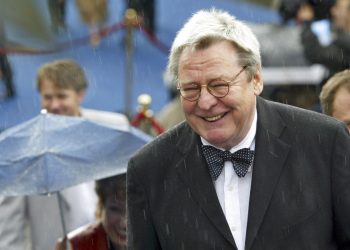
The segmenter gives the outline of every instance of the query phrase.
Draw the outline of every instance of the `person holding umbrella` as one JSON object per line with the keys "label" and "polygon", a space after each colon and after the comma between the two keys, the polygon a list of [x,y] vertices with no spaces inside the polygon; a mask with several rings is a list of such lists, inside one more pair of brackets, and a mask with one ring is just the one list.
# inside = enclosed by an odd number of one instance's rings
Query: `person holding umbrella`
{"label": "person holding umbrella", "polygon": [[[39,196],[32,196],[22,197],[0,197],[0,249],[29,249],[42,250],[53,249],[58,238],[63,235],[61,227],[59,207],[55,197]],[[42,108],[53,114],[71,116],[81,116],[91,120],[103,123],[128,125],[127,117],[121,114],[84,109],[79,106],[83,100],[88,84],[83,70],[80,65],[71,60],[64,59],[51,62],[45,64],[38,70],[37,79],[37,86],[40,93]],[[93,183],[85,183],[74,187],[66,189],[60,192],[63,200],[63,211],[64,219],[68,232],[78,227],[86,224],[94,220],[94,210],[96,199],[93,189]]]}
{"label": "person holding umbrella", "polygon": [[[75,230],[67,235],[72,250],[122,250],[126,249],[127,245],[126,232],[126,174],[114,176],[96,181],[95,190],[98,197],[96,212],[97,223],[89,224]],[[66,243],[67,237],[63,240],[59,240],[56,246],[55,250],[66,250]]]}

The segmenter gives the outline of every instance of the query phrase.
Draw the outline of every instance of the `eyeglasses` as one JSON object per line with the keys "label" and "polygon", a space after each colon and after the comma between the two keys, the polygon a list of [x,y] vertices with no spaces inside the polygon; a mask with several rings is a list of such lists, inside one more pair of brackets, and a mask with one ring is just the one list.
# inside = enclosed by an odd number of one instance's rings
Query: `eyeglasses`
{"label": "eyeglasses", "polygon": [[234,85],[235,83],[234,82],[241,73],[246,69],[248,65],[246,65],[236,74],[232,80],[228,81],[220,80],[216,80],[209,83],[205,85],[205,84],[201,85],[196,83],[183,84],[182,86],[178,85],[177,88],[180,92],[181,96],[185,99],[192,102],[196,101],[200,98],[202,86],[206,86],[208,92],[215,97],[220,98],[222,98],[226,96],[229,92],[230,86]]}

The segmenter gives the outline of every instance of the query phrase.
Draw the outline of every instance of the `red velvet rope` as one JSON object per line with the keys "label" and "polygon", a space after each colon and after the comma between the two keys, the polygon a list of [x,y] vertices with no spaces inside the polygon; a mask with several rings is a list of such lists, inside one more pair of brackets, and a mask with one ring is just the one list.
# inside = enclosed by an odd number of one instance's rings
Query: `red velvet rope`
{"label": "red velvet rope", "polygon": [[138,112],[135,116],[133,120],[131,121],[131,125],[135,127],[138,127],[143,120],[148,120],[153,128],[154,128],[158,135],[164,132],[165,131],[152,115],[151,117],[147,116],[146,116],[144,112]]}
{"label": "red velvet rope", "polygon": [[[54,48],[45,50],[41,49],[29,48],[0,48],[0,54],[30,54],[28,55],[35,54],[48,54],[57,52],[77,46],[83,45],[89,42],[90,36],[85,36],[80,38],[72,40],[73,41],[66,42],[59,44]],[[101,28],[100,30],[96,31],[97,34],[98,32],[101,38],[102,38],[120,30],[125,27],[124,22],[120,22],[115,24],[108,27]]]}
{"label": "red velvet rope", "polygon": [[131,121],[131,125],[135,127],[138,127],[143,119],[145,118],[145,116],[143,112],[138,112],[135,116],[133,120]]}
{"label": "red velvet rope", "polygon": [[[71,41],[58,44],[55,48],[51,49],[46,49],[24,48],[10,48],[0,47],[0,54],[26,54],[30,55],[41,54],[48,54],[57,52],[77,46],[83,45],[89,43],[90,35],[88,35]],[[150,42],[164,53],[168,54],[169,50],[169,47],[163,43],[157,38],[155,33],[146,28],[143,24],[138,22],[132,27],[139,27],[140,31],[144,33],[144,34]],[[123,20],[122,22],[117,23],[107,27],[102,28],[95,33],[99,33],[100,37],[103,38],[109,35],[122,29],[127,27]]]}
{"label": "red velvet rope", "polygon": [[145,34],[149,41],[163,52],[166,54],[168,54],[170,50],[170,48],[159,40],[156,36],[155,33],[150,30],[143,25],[141,23],[140,27],[142,32]]}

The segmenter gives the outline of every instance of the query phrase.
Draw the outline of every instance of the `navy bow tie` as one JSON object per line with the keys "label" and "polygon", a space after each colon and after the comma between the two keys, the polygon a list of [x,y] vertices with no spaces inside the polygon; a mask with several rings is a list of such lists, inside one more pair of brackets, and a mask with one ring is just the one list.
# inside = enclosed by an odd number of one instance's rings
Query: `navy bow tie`
{"label": "navy bow tie", "polygon": [[233,167],[238,177],[244,177],[246,174],[253,161],[254,156],[254,152],[248,148],[244,148],[239,150],[234,153],[230,153],[229,151],[223,151],[216,148],[212,146],[206,145],[202,145],[202,150],[208,164],[209,170],[213,180],[216,180],[221,173],[224,165],[224,161],[230,161],[233,163]]}

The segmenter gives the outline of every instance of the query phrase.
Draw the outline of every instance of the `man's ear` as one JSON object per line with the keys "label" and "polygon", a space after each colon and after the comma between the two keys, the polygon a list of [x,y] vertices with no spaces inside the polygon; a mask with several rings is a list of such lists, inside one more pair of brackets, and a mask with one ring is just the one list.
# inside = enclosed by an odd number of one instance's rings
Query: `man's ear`
{"label": "man's ear", "polygon": [[86,91],[85,90],[81,90],[78,92],[78,96],[79,104],[81,104],[85,96]]}
{"label": "man's ear", "polygon": [[258,69],[257,70],[254,76],[253,77],[253,82],[254,94],[257,96],[261,94],[263,90],[263,81],[261,71],[262,70]]}

